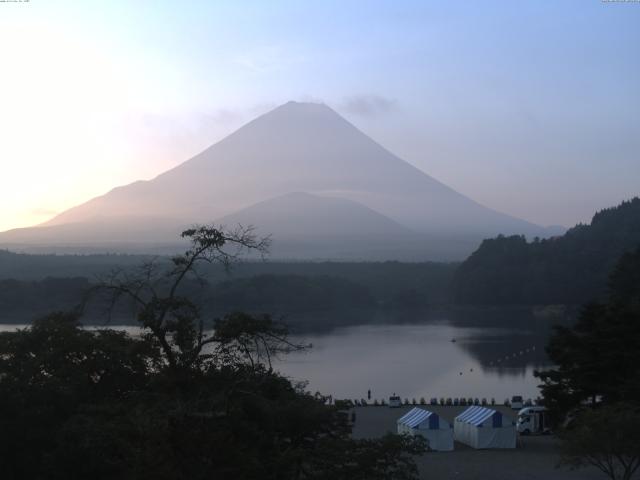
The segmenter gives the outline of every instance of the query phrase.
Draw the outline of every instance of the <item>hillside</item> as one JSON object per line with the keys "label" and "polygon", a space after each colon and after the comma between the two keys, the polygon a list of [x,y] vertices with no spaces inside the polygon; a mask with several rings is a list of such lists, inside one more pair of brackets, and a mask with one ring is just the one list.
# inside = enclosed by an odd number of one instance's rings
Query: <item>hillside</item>
{"label": "hillside", "polygon": [[523,236],[501,236],[483,241],[480,247],[457,269],[452,286],[455,303],[467,304],[581,304],[598,298],[604,294],[609,273],[622,254],[640,245],[640,198],[635,198],[620,205],[597,212],[589,225],[580,224],[566,232],[563,236],[529,242]]}

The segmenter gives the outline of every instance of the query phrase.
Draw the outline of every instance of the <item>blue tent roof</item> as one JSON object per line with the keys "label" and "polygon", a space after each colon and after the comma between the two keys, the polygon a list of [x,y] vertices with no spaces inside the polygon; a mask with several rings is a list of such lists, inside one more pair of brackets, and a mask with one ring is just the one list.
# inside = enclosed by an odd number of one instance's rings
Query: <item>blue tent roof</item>
{"label": "blue tent roof", "polygon": [[411,428],[415,428],[426,420],[429,419],[429,428],[439,429],[439,419],[438,415],[430,411],[425,410],[420,408],[414,408],[397,420],[397,423],[401,423],[410,427]]}
{"label": "blue tent roof", "polygon": [[476,426],[480,426],[489,418],[493,417],[493,427],[502,427],[502,414],[495,410],[479,406],[471,406],[454,419],[457,421],[464,422]]}

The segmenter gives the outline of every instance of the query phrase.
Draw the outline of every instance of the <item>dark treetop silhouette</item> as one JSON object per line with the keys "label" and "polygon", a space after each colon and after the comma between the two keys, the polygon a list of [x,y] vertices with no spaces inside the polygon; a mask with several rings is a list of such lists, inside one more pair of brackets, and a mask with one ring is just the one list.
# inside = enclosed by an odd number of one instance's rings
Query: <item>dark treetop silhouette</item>
{"label": "dark treetop silhouette", "polygon": [[267,243],[243,229],[230,234],[208,226],[184,232],[192,244],[185,254],[175,257],[169,270],[159,273],[152,262],[133,273],[115,272],[102,287],[114,300],[126,298],[133,303],[143,334],[135,339],[123,332],[82,329],[75,314],[54,314],[34,322],[28,329],[0,334],[0,467],[6,479],[227,479],[417,479],[417,469],[412,457],[425,451],[424,441],[389,435],[378,440],[352,440],[344,404],[329,404],[321,394],[312,395],[270,369],[272,356],[305,347],[288,341],[286,328],[268,317],[234,313],[216,321],[214,333],[207,336],[201,316],[191,300],[181,295],[180,287],[188,276],[197,275],[197,263],[213,261],[229,264],[241,250],[248,248],[264,251]]}

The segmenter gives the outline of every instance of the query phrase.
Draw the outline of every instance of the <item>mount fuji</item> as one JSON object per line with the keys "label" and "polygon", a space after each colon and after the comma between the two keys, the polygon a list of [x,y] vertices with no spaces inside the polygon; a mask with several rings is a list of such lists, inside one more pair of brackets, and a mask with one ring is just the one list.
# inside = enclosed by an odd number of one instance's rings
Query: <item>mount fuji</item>
{"label": "mount fuji", "polygon": [[272,257],[299,259],[455,260],[465,258],[483,238],[501,233],[545,236],[548,232],[542,227],[488,208],[457,192],[388,151],[324,104],[289,102],[257,118],[189,160],[149,181],[139,181],[117,188],[62,213],[44,224],[0,233],[0,245],[25,251],[155,251],[179,246],[178,235],[183,228],[194,223],[254,224],[260,233],[272,233],[273,243]]}

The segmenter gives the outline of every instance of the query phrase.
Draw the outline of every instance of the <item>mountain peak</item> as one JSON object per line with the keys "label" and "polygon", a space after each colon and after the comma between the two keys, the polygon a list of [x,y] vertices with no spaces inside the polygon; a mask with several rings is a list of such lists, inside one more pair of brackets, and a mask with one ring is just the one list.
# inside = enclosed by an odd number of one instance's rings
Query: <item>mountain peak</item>
{"label": "mountain peak", "polygon": [[277,109],[303,110],[327,110],[334,111],[323,102],[300,102],[291,100],[283,104],[276,108]]}
{"label": "mountain peak", "polygon": [[267,120],[273,121],[274,118],[286,119],[297,122],[302,122],[307,124],[321,118],[325,121],[331,121],[343,123],[348,123],[334,110],[324,103],[306,102],[289,101],[268,112],[254,121]]}

